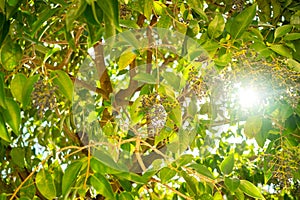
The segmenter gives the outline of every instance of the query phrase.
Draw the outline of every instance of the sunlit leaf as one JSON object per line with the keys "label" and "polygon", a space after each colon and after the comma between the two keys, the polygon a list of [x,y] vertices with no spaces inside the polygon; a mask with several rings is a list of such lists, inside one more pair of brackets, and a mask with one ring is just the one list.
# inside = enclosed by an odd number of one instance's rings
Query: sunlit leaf
{"label": "sunlit leaf", "polygon": [[90,176],[89,180],[91,185],[94,187],[98,194],[100,194],[109,199],[114,199],[114,194],[111,186],[109,182],[104,176],[99,173]]}
{"label": "sunlit leaf", "polygon": [[137,56],[137,55],[133,50],[132,52],[132,48],[128,48],[130,49],[125,50],[121,55],[118,62],[119,70],[123,70],[125,68],[131,63],[132,63]]}
{"label": "sunlit leaf", "polygon": [[8,142],[12,141],[10,139],[10,135],[7,130],[6,127],[5,122],[1,113],[0,114],[0,137],[4,140]]}
{"label": "sunlit leaf", "polygon": [[269,48],[280,55],[284,56],[288,58],[292,58],[292,55],[290,49],[281,44],[270,44],[270,47]]}
{"label": "sunlit leaf", "polygon": [[156,84],[157,82],[156,78],[153,75],[145,73],[138,73],[133,79],[137,81],[139,81],[145,83],[152,84]]}
{"label": "sunlit leaf", "polygon": [[238,188],[240,184],[240,180],[237,178],[233,178],[225,177],[225,178],[224,182],[227,188],[232,192],[236,191]]}
{"label": "sunlit leaf", "polygon": [[231,154],[223,160],[220,166],[221,171],[225,174],[230,174],[232,172],[234,165],[234,156],[235,155]]}
{"label": "sunlit leaf", "polygon": [[63,196],[66,196],[69,192],[70,191],[72,186],[75,182],[79,173],[83,163],[80,161],[76,161],[72,163],[67,167],[63,176],[62,183],[62,192]]}
{"label": "sunlit leaf", "polygon": [[73,83],[68,74],[64,71],[60,70],[56,70],[51,73],[54,78],[53,80],[54,84],[55,84],[59,87],[59,91],[70,101],[72,101],[73,95]]}
{"label": "sunlit leaf", "polygon": [[161,169],[159,173],[159,177],[160,177],[162,183],[165,183],[171,180],[171,178],[173,178],[176,174],[177,172],[174,170],[167,167],[165,167]]}
{"label": "sunlit leaf", "polygon": [[23,103],[23,88],[25,84],[27,79],[25,75],[22,73],[17,73],[12,80],[10,85],[10,89],[14,98],[16,98],[17,101],[21,103]]}
{"label": "sunlit leaf", "polygon": [[293,26],[291,25],[285,25],[281,26],[275,29],[274,38],[278,38],[283,36],[290,32],[292,30]]}
{"label": "sunlit leaf", "polygon": [[256,4],[252,4],[254,5],[250,6],[244,10],[240,13],[234,18],[230,27],[230,32],[232,36],[233,39],[236,39],[241,37],[244,32],[249,26],[252,22],[256,13]]}
{"label": "sunlit leaf", "polygon": [[12,99],[7,98],[6,101],[6,109],[3,111],[5,120],[6,122],[11,128],[14,132],[15,134],[19,135],[20,132],[19,132],[21,121],[21,112],[18,104]]}
{"label": "sunlit leaf", "polygon": [[220,14],[216,14],[214,18],[210,23],[208,27],[208,35],[212,38],[216,38],[220,36],[222,34],[225,27],[225,24],[223,16]]}
{"label": "sunlit leaf", "polygon": [[239,188],[246,194],[251,197],[260,199],[264,199],[264,198],[259,189],[252,183],[246,180],[241,180],[240,183]]}
{"label": "sunlit leaf", "polygon": [[262,118],[259,116],[253,116],[249,117],[246,121],[246,122],[244,126],[244,131],[245,135],[249,138],[252,138],[256,136],[256,134],[258,134],[261,129],[262,125]]}
{"label": "sunlit leaf", "polygon": [[54,182],[53,177],[52,177],[50,172],[44,169],[42,169],[37,173],[36,178],[36,183],[37,187],[42,194],[42,195],[48,199],[54,199],[56,196],[56,190]]}
{"label": "sunlit leaf", "polygon": [[195,164],[197,163],[189,165],[189,167],[193,169],[200,174],[211,179],[214,179],[214,175],[212,173],[206,166],[199,164]]}
{"label": "sunlit leaf", "polygon": [[1,49],[1,55],[0,59],[1,63],[5,70],[11,71],[11,70],[15,69],[16,66],[19,65],[23,55],[20,45],[14,42],[10,39],[7,39],[3,45]]}

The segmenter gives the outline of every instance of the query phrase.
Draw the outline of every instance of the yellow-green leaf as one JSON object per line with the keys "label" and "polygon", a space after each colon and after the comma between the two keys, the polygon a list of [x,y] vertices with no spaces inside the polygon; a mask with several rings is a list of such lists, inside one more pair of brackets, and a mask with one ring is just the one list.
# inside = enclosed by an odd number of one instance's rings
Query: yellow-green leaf
{"label": "yellow-green leaf", "polygon": [[97,174],[92,175],[89,180],[91,185],[94,187],[97,192],[97,193],[102,195],[108,199],[114,199],[114,194],[111,186],[107,179],[102,175],[99,173],[95,173]]}
{"label": "yellow-green leaf", "polygon": [[249,117],[246,121],[246,122],[244,126],[244,131],[245,135],[249,138],[251,138],[255,137],[257,133],[261,130],[262,124],[262,118],[259,116],[253,116]]}
{"label": "yellow-green leaf", "polygon": [[81,168],[83,163],[79,161],[71,163],[68,167],[67,167],[65,172],[63,176],[62,183],[62,192],[63,196],[66,196],[69,192],[71,190],[71,186],[74,184],[75,180],[76,180]]}
{"label": "yellow-green leaf", "polygon": [[246,194],[251,197],[260,199],[264,199],[264,198],[260,191],[255,185],[250,182],[246,180],[241,180],[240,183],[239,188]]}
{"label": "yellow-green leaf", "polygon": [[283,45],[281,44],[270,44],[270,47],[269,48],[280,55],[284,56],[288,58],[292,58],[291,50]]}
{"label": "yellow-green leaf", "polygon": [[283,36],[290,32],[292,30],[293,26],[291,25],[285,25],[281,26],[275,29],[274,38],[278,38]]}
{"label": "yellow-green leaf", "polygon": [[0,115],[0,137],[4,140],[8,142],[12,141],[10,139],[10,135],[7,130],[6,127],[5,122],[3,118],[1,112]]}
{"label": "yellow-green leaf", "polygon": [[7,39],[5,43],[3,45],[1,49],[0,59],[1,63],[5,70],[10,71],[14,69],[19,63],[23,56],[21,46],[16,43],[14,43],[11,39]]}
{"label": "yellow-green leaf", "polygon": [[5,90],[4,79],[4,75],[1,71],[0,74],[0,105],[2,108],[6,108],[5,99]]}
{"label": "yellow-green leaf", "polygon": [[23,73],[19,73],[15,75],[11,82],[10,87],[11,92],[13,96],[18,102],[23,103],[23,88],[25,84],[27,79],[25,75]]}
{"label": "yellow-green leaf", "polygon": [[125,68],[131,63],[133,62],[137,55],[134,53],[132,48],[128,48],[128,49],[124,51],[121,55],[119,59],[118,66],[119,66],[119,70],[123,70]]}
{"label": "yellow-green leaf", "polygon": [[3,112],[6,123],[9,125],[14,132],[15,134],[19,135],[20,126],[21,120],[20,109],[18,104],[12,99],[6,99],[6,108]]}
{"label": "yellow-green leaf", "polygon": [[233,178],[225,177],[225,178],[224,182],[227,188],[232,192],[237,191],[235,190],[239,187],[240,183],[240,180],[237,178]]}
{"label": "yellow-green leaf", "polygon": [[220,36],[222,34],[225,27],[225,24],[223,16],[221,14],[217,14],[214,18],[210,23],[208,27],[208,34],[210,38],[216,38]]}
{"label": "yellow-green leaf", "polygon": [[59,91],[70,101],[72,101],[73,95],[73,87],[74,89],[73,83],[68,74],[64,71],[60,70],[56,70],[51,73],[53,77],[56,77],[53,80],[54,84],[55,84],[59,87]]}
{"label": "yellow-green leaf", "polygon": [[43,196],[47,198],[48,199],[54,199],[56,196],[56,190],[53,177],[51,176],[50,172],[45,170],[46,169],[42,169],[37,173],[36,178],[36,185],[39,190]]}

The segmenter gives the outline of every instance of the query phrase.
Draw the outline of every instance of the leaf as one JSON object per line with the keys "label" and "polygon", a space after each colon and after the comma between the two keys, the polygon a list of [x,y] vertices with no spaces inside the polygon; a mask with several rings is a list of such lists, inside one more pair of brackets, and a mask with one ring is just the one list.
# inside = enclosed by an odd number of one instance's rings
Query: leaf
{"label": "leaf", "polygon": [[167,71],[163,73],[163,76],[169,85],[170,85],[176,90],[178,90],[180,86],[180,80],[181,80],[179,76],[178,76],[173,72],[167,72]]}
{"label": "leaf", "polygon": [[269,132],[272,128],[272,124],[270,120],[266,119],[262,119],[262,127],[260,131],[255,137],[255,139],[258,145],[259,145],[262,149],[265,143],[267,138],[268,138]]}
{"label": "leaf", "polygon": [[100,173],[96,173],[96,174],[90,176],[89,178],[90,184],[94,187],[98,194],[100,194],[109,199],[114,199],[114,194],[111,186],[107,179],[102,175]]}
{"label": "leaf", "polygon": [[9,133],[8,132],[6,128],[5,122],[1,113],[0,114],[0,137],[4,140],[8,142],[11,142]]}
{"label": "leaf", "polygon": [[5,97],[6,96],[5,93],[5,88],[4,79],[4,75],[1,71],[0,74],[0,105],[2,108],[6,108]]}
{"label": "leaf", "polygon": [[206,14],[203,10],[202,8],[204,7],[202,6],[200,1],[196,0],[188,0],[188,5],[199,15],[206,21],[208,21],[208,18]]}
{"label": "leaf", "polygon": [[166,183],[172,179],[177,173],[176,171],[171,169],[167,167],[165,167],[161,169],[159,173],[159,177],[160,177],[162,183]]}
{"label": "leaf", "polygon": [[66,27],[67,31],[71,31],[74,25],[74,21],[82,15],[86,8],[87,4],[85,0],[78,0],[76,1],[70,5],[69,9],[67,9],[66,20]]}
{"label": "leaf", "polygon": [[139,81],[145,83],[151,84],[155,84],[157,83],[156,79],[153,75],[146,73],[138,73],[133,79],[137,81]]}
{"label": "leaf", "polygon": [[13,163],[14,163],[18,166],[22,168],[24,168],[25,164],[25,150],[24,148],[16,147],[11,150],[10,155],[12,159]]}
{"label": "leaf", "polygon": [[72,185],[74,184],[75,180],[76,180],[81,168],[83,163],[80,161],[76,161],[72,163],[67,167],[63,176],[62,183],[62,195],[66,197],[70,190]]}
{"label": "leaf", "polygon": [[38,189],[42,194],[42,195],[48,199],[54,199],[56,196],[56,190],[53,178],[50,173],[51,172],[44,170],[46,169],[42,169],[37,173],[36,178],[36,185]]}
{"label": "leaf", "polygon": [[13,96],[18,102],[23,103],[23,88],[25,84],[27,79],[25,75],[23,73],[19,73],[15,75],[11,82],[10,87],[11,92]]}
{"label": "leaf", "polygon": [[140,0],[139,3],[140,1],[140,5],[143,11],[143,14],[149,21],[152,13],[153,1],[154,0]]}
{"label": "leaf", "polygon": [[13,42],[10,38],[6,40],[1,49],[0,59],[1,63],[5,70],[10,71],[12,71],[18,64],[19,66],[20,60],[21,60],[23,55],[21,47],[17,43]]}
{"label": "leaf", "polygon": [[131,63],[132,63],[137,56],[136,52],[135,54],[132,48],[130,47],[121,54],[118,62],[119,70],[123,70],[124,69]]}
{"label": "leaf", "polygon": [[246,180],[241,180],[240,183],[239,188],[246,194],[251,197],[260,199],[264,199],[264,198],[260,191],[255,185],[250,182]]}
{"label": "leaf", "polygon": [[270,47],[269,48],[275,52],[279,54],[288,58],[292,58],[292,55],[290,49],[289,49],[283,45],[281,44],[270,44]]}
{"label": "leaf", "polygon": [[288,60],[287,58],[287,63],[290,68],[296,71],[300,72],[300,63],[293,59],[289,58]]}
{"label": "leaf", "polygon": [[225,24],[223,16],[221,14],[217,14],[214,18],[210,23],[208,27],[208,34],[210,38],[216,38],[220,36],[222,34],[225,27]]}
{"label": "leaf", "polygon": [[225,177],[225,178],[224,182],[227,188],[232,192],[236,191],[240,184],[240,180],[237,178],[233,178]]}
{"label": "leaf", "polygon": [[291,31],[293,27],[292,25],[285,25],[281,26],[275,29],[274,37],[275,39],[281,37],[285,35]]}
{"label": "leaf", "polygon": [[291,41],[300,39],[300,33],[288,33],[290,34],[286,34],[283,39],[287,41]]}
{"label": "leaf", "polygon": [[35,74],[37,75],[30,76],[27,80],[24,86],[22,94],[23,98],[22,100],[23,108],[26,108],[27,106],[30,102],[31,98],[31,94],[33,90],[34,86],[34,85],[39,79],[40,75],[39,74]]}
{"label": "leaf", "polygon": [[134,200],[134,198],[130,192],[123,192],[119,194],[118,199],[119,200]]}
{"label": "leaf", "polygon": [[240,13],[234,18],[230,27],[230,33],[232,37],[233,41],[234,40],[241,37],[244,32],[249,26],[253,20],[255,16],[256,12],[256,4],[253,4],[244,10]]}
{"label": "leaf", "polygon": [[21,116],[20,112],[21,112],[18,104],[12,99],[6,99],[6,108],[3,112],[6,123],[9,125],[14,132],[14,133],[18,135],[21,133],[19,132],[21,121]]}
{"label": "leaf", "polygon": [[172,119],[174,123],[179,127],[181,127],[182,123],[182,111],[180,105],[178,105],[174,108],[173,108],[171,112],[169,118],[170,116],[171,121]]}
{"label": "leaf", "polygon": [[184,179],[187,185],[188,193],[192,196],[198,195],[197,194],[197,187],[196,187],[198,182],[195,178],[191,176],[187,173],[185,171],[181,171],[180,174]]}
{"label": "leaf", "polygon": [[239,200],[244,200],[245,198],[244,194],[238,187],[237,190],[235,192],[235,197]]}
{"label": "leaf", "polygon": [[37,19],[32,25],[32,29],[30,33],[31,37],[33,38],[35,34],[47,20],[49,20],[56,12],[57,14],[58,8],[54,8],[56,9],[44,9],[42,13],[40,13],[38,18]]}
{"label": "leaf", "polygon": [[225,174],[230,174],[232,172],[234,165],[234,156],[235,155],[231,154],[223,160],[220,166],[221,171]]}
{"label": "leaf", "polygon": [[74,86],[72,81],[69,76],[65,71],[60,70],[56,70],[51,73],[52,77],[56,77],[53,79],[53,83],[57,85],[58,86],[61,93],[70,101],[72,101],[73,95]]}
{"label": "leaf", "polygon": [[206,177],[211,179],[215,179],[212,173],[206,166],[199,164],[194,163],[194,164],[189,165],[189,167],[193,169],[198,173]]}
{"label": "leaf", "polygon": [[256,134],[258,134],[261,129],[262,125],[262,118],[259,116],[253,116],[249,117],[246,121],[246,122],[244,126],[244,131],[245,135],[249,138],[252,138],[256,136]]}

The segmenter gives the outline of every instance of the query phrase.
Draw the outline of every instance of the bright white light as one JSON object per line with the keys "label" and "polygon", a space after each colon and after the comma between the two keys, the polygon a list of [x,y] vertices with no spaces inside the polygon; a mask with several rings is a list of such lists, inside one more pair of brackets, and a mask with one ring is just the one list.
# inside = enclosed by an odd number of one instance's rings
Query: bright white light
{"label": "bright white light", "polygon": [[238,96],[241,107],[245,108],[249,108],[254,106],[258,104],[259,102],[259,96],[257,91],[252,88],[239,88]]}

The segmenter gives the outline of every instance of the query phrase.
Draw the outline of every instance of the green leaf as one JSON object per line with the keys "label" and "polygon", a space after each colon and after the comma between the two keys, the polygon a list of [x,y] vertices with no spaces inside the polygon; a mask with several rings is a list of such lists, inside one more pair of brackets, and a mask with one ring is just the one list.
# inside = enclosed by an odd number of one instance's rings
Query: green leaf
{"label": "green leaf", "polygon": [[179,89],[180,85],[180,80],[181,80],[179,76],[178,76],[173,72],[165,72],[164,71],[163,76],[169,85],[173,87],[176,91]]}
{"label": "green leaf", "polygon": [[21,118],[20,109],[18,104],[12,99],[6,99],[6,108],[3,112],[6,123],[9,125],[14,132],[14,133],[18,135],[20,134],[19,129],[20,131]]}
{"label": "green leaf", "polygon": [[17,43],[13,42],[10,38],[6,40],[1,49],[1,55],[0,59],[1,63],[5,70],[10,71],[12,71],[15,67],[19,65],[21,58],[22,60],[23,55],[21,47]]}
{"label": "green leaf", "polygon": [[269,48],[280,55],[284,56],[288,58],[292,58],[292,55],[290,49],[281,44],[270,44],[270,47]]}
{"label": "green leaf", "polygon": [[134,200],[134,198],[130,192],[123,192],[119,194],[118,199],[119,200]]}
{"label": "green leaf", "polygon": [[33,90],[34,86],[34,85],[39,79],[40,75],[39,74],[35,74],[37,75],[30,76],[27,80],[24,86],[22,94],[23,97],[22,102],[23,108],[26,108],[30,102],[31,98],[31,94]]}
{"label": "green leaf", "polygon": [[236,39],[241,37],[245,31],[249,26],[252,22],[255,16],[256,12],[256,4],[253,4],[244,10],[240,13],[234,18],[230,27],[230,33],[232,37],[232,39]]}
{"label": "green leaf", "polygon": [[198,185],[198,181],[193,177],[189,175],[189,174],[184,171],[181,171],[180,174],[184,179],[187,185],[187,189],[189,194],[192,196],[198,195],[197,194],[197,188],[196,186]]}
{"label": "green leaf", "polygon": [[114,199],[114,194],[111,186],[109,182],[104,176],[99,173],[97,173],[95,174],[90,176],[89,180],[91,185],[94,187],[97,192],[97,194],[101,194],[102,195],[108,199]]}
{"label": "green leaf", "polygon": [[151,84],[155,84],[157,83],[156,79],[153,75],[146,73],[138,73],[133,79],[137,81],[139,81],[145,83]]}
{"label": "green leaf", "polygon": [[208,21],[208,18],[206,14],[203,9],[203,6],[201,5],[201,1],[195,0],[188,0],[188,2],[187,0],[188,4],[190,7],[191,8],[200,16],[206,21]]}
{"label": "green leaf", "polygon": [[290,68],[296,71],[300,72],[300,63],[297,61],[293,59],[289,58],[288,60],[287,58],[287,63]]}
{"label": "green leaf", "polygon": [[189,167],[193,169],[198,173],[206,177],[211,179],[215,179],[212,173],[206,166],[199,164],[194,163],[194,164],[189,165]]}
{"label": "green leaf", "polygon": [[225,24],[223,16],[221,14],[217,14],[214,18],[210,23],[208,27],[208,34],[210,38],[216,38],[220,36],[222,34],[225,27]]}
{"label": "green leaf", "polygon": [[5,93],[5,88],[4,79],[4,75],[1,71],[0,74],[0,105],[2,108],[6,108],[5,97],[6,96]]}
{"label": "green leaf", "polygon": [[11,142],[10,138],[10,134],[8,132],[6,128],[5,122],[1,113],[0,114],[0,137],[4,140],[8,142]]}
{"label": "green leaf", "polygon": [[25,164],[25,149],[20,147],[16,147],[12,149],[10,153],[13,163],[17,165],[21,168],[24,168]]}
{"label": "green leaf", "polygon": [[63,196],[67,196],[67,195],[71,189],[71,187],[75,182],[80,171],[83,163],[80,161],[76,161],[72,163],[67,167],[63,176],[62,183],[62,194]]}
{"label": "green leaf", "polygon": [[238,187],[237,190],[235,192],[235,197],[239,200],[244,200],[245,199],[245,195],[244,195],[243,191],[241,191]]}
{"label": "green leaf", "polygon": [[66,20],[66,27],[67,31],[71,31],[74,25],[74,21],[82,15],[86,8],[87,4],[85,0],[78,0],[71,4],[69,9],[67,9]]}
{"label": "green leaf", "polygon": [[288,33],[290,34],[286,34],[283,39],[287,41],[291,41],[300,39],[300,33]]}
{"label": "green leaf", "polygon": [[48,199],[54,199],[56,196],[56,190],[53,178],[50,173],[51,172],[44,170],[46,169],[42,169],[37,173],[36,178],[36,184],[38,189],[42,194],[42,195]]}
{"label": "green leaf", "polygon": [[124,69],[131,63],[132,63],[137,56],[136,52],[135,54],[132,48],[130,47],[121,54],[118,62],[119,70],[123,70]]}
{"label": "green leaf", "polygon": [[225,174],[230,174],[232,172],[234,165],[234,156],[235,155],[231,154],[223,160],[220,166],[221,171]]}
{"label": "green leaf", "polygon": [[293,27],[292,25],[285,25],[281,26],[275,29],[274,37],[275,39],[281,37],[285,35],[291,31]]}
{"label": "green leaf", "polygon": [[141,9],[143,10],[143,14],[149,21],[152,13],[153,1],[154,0],[142,0],[138,1],[140,2]]}
{"label": "green leaf", "polygon": [[23,73],[19,73],[15,75],[11,82],[10,87],[11,92],[13,96],[18,102],[23,103],[23,88],[25,84],[27,79],[25,75]]}
{"label": "green leaf", "polygon": [[74,87],[73,83],[68,74],[64,71],[60,70],[56,70],[51,73],[52,77],[56,77],[53,79],[53,83],[57,85],[58,86],[61,93],[70,101],[72,101],[73,95],[73,91]]}
{"label": "green leaf", "polygon": [[232,192],[236,191],[240,184],[240,180],[237,178],[233,178],[225,177],[225,178],[224,182],[227,188]]}
{"label": "green leaf", "polygon": [[44,9],[42,13],[40,13],[38,18],[37,19],[32,25],[32,29],[30,33],[31,37],[34,37],[35,34],[47,20],[49,20],[56,12],[57,14],[58,8],[54,8],[56,9]]}
{"label": "green leaf", "polygon": [[262,149],[264,145],[269,134],[269,130],[273,129],[272,128],[272,124],[270,120],[266,119],[262,119],[262,127],[260,131],[255,137],[255,139],[258,145],[259,145]]}
{"label": "green leaf", "polygon": [[255,185],[250,182],[246,180],[241,180],[240,183],[239,188],[246,194],[251,197],[260,199],[264,199],[264,198],[260,191]]}
{"label": "green leaf", "polygon": [[174,108],[173,108],[169,116],[171,120],[173,120],[174,123],[179,127],[181,127],[182,123],[182,111],[180,105],[178,105]]}
{"label": "green leaf", "polygon": [[160,177],[162,183],[166,183],[172,179],[177,173],[176,171],[167,167],[165,167],[161,169],[159,173],[159,177]]}
{"label": "green leaf", "polygon": [[256,134],[258,134],[261,129],[262,125],[262,118],[259,116],[253,116],[249,117],[246,121],[246,122],[244,126],[244,131],[245,135],[249,138],[252,138],[256,136]]}

